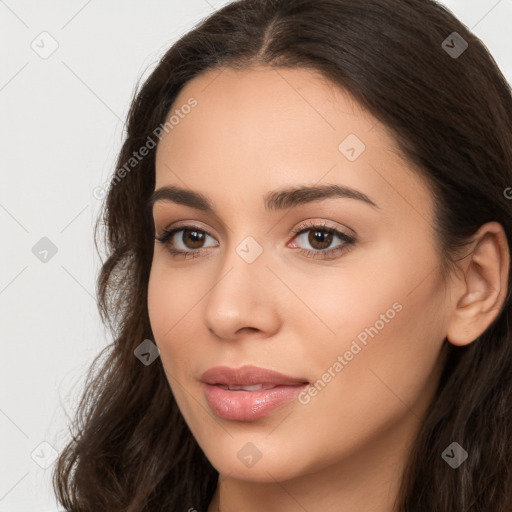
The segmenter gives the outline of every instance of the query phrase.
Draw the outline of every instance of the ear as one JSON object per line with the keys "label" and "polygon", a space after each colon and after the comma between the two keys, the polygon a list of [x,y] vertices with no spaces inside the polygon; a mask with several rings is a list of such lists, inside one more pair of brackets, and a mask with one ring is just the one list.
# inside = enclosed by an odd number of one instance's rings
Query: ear
{"label": "ear", "polygon": [[479,337],[495,319],[498,315],[502,307],[507,294],[510,257],[507,239],[501,224],[494,222],[485,223],[477,232],[471,244],[471,251],[459,264],[461,271],[454,276],[451,291],[452,306],[447,323],[447,340],[454,345],[461,346],[467,345]]}

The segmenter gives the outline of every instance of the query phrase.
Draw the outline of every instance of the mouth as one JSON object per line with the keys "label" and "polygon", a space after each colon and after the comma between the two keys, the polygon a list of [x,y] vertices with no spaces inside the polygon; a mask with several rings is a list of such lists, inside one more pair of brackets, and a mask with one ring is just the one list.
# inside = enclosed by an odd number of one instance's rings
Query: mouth
{"label": "mouth", "polygon": [[295,378],[274,371],[248,365],[238,369],[226,367],[215,367],[210,369],[202,375],[203,391],[211,410],[219,417],[230,420],[243,421],[253,421],[268,414],[297,397],[310,383],[304,378]]}
{"label": "mouth", "polygon": [[211,368],[202,374],[201,380],[207,384],[225,386],[229,388],[247,388],[253,386],[262,386],[266,388],[277,386],[289,386],[300,385],[308,383],[307,379],[291,377],[276,371],[250,365],[246,365],[240,368],[233,368],[225,366],[219,366]]}
{"label": "mouth", "polygon": [[[257,391],[261,390],[272,389],[279,386],[270,384],[264,385],[265,384],[245,385],[246,386],[238,385],[234,385],[214,384],[223,389],[231,391],[236,391],[240,390],[247,391]],[[300,385],[298,384],[282,384],[285,385]]]}

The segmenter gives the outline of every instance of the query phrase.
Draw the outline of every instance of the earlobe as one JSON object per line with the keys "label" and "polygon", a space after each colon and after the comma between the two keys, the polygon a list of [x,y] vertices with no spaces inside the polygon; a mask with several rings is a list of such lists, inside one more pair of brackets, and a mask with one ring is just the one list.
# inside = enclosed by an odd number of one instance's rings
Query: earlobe
{"label": "earlobe", "polygon": [[475,235],[471,247],[471,251],[462,261],[460,265],[462,272],[455,277],[452,284],[452,311],[449,317],[446,336],[449,342],[454,345],[461,346],[467,345],[479,337],[497,317],[502,307],[507,294],[510,259],[510,254],[506,236],[501,225],[496,222],[490,222],[483,225]]}

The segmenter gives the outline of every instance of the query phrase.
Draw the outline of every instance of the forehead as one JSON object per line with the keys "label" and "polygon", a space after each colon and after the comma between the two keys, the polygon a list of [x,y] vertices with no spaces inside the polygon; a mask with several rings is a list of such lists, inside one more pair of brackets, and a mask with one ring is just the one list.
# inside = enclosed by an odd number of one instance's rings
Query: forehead
{"label": "forehead", "polygon": [[[401,155],[395,141],[386,127],[367,111],[347,92],[313,70],[254,67],[244,70],[224,68],[209,71],[188,82],[177,97],[169,115],[176,115],[171,131],[164,133],[157,149],[156,162],[156,188],[168,184],[184,185],[199,191],[242,192],[248,201],[253,194],[261,198],[268,190],[292,185],[323,182],[338,183],[358,189],[401,211],[412,208],[403,198],[410,197],[417,203],[413,208],[421,210],[425,206],[424,216],[430,215],[428,190]],[[193,109],[183,108],[192,98],[197,103]]]}
{"label": "forehead", "polygon": [[[253,67],[246,70],[236,70],[225,68],[210,71],[195,78],[186,84],[176,99],[169,115],[177,113],[194,97],[198,105],[174,127],[162,146],[169,145],[177,149],[190,137],[192,130],[202,149],[214,149],[220,143],[223,148],[243,145],[246,152],[252,149],[263,150],[268,154],[278,146],[281,152],[289,149],[296,153],[299,144],[303,153],[309,149],[316,150],[320,141],[336,152],[344,131],[351,130],[362,135],[376,125],[377,120],[359,105],[350,95],[315,71],[307,69],[276,69],[265,67]],[[392,138],[381,138],[381,144],[394,145]]]}

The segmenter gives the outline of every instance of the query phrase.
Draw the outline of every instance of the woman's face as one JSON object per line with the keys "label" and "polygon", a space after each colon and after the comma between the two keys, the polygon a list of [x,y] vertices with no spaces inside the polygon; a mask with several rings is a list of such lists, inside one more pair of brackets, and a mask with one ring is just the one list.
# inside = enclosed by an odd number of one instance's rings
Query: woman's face
{"label": "woman's face", "polygon": [[[164,243],[156,242],[149,284],[148,306],[152,330],[173,394],[188,425],[210,462],[222,474],[253,481],[286,480],[337,465],[356,471],[357,461],[390,462],[399,459],[417,431],[438,382],[449,297],[441,277],[433,227],[432,195],[426,185],[400,157],[396,145],[384,126],[360,107],[353,98],[309,70],[256,68],[244,71],[225,70],[208,73],[189,82],[177,98],[172,113],[176,116],[156,149],[156,190],[173,186],[188,191],[155,201],[153,212],[157,238],[166,230],[181,228]],[[273,370],[294,379],[274,380],[263,374],[240,374],[245,383],[275,386],[272,390],[223,390],[218,374],[208,386],[202,381],[205,371],[220,366],[236,369],[248,365]],[[193,206],[191,194],[207,199]],[[190,251],[186,256],[169,251]],[[228,374],[231,384],[241,383]],[[314,187],[310,193],[299,190]]]}

